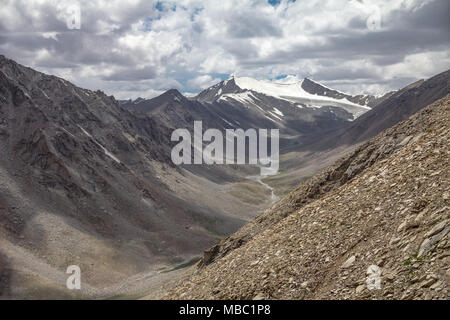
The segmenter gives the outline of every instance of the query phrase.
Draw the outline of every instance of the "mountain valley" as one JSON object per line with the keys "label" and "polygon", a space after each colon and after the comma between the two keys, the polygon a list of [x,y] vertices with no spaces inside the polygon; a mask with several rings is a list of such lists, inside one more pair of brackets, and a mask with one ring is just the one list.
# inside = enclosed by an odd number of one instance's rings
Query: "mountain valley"
{"label": "mountain valley", "polygon": [[[350,95],[326,87],[307,78],[295,83],[278,83],[243,77],[232,77],[187,98],[174,88],[152,99],[118,100],[101,92],[81,88],[61,78],[41,73],[0,55],[0,297],[5,298],[130,298],[153,297],[163,288],[165,298],[255,298],[323,298],[325,285],[312,274],[306,286],[292,294],[288,292],[299,287],[298,272],[312,273],[311,266],[322,266],[322,260],[307,260],[305,267],[294,271],[276,264],[277,259],[289,260],[285,250],[300,250],[301,245],[320,248],[321,259],[327,254],[334,266],[350,253],[353,244],[340,237],[367,238],[370,230],[354,231],[381,210],[384,215],[373,219],[375,224],[400,224],[403,220],[390,221],[390,215],[403,210],[415,210],[422,192],[429,207],[422,216],[442,224],[445,220],[437,212],[447,213],[446,204],[448,153],[448,94],[450,90],[449,71],[382,96]],[[195,120],[202,120],[204,128],[229,129],[267,128],[280,130],[280,170],[277,175],[261,177],[259,167],[254,165],[174,165],[170,156],[174,142],[170,140],[173,129],[184,128],[192,131]],[[408,198],[403,207],[376,210],[378,204],[373,202],[364,210],[362,197],[369,197],[370,187],[363,182],[374,178],[377,195],[386,192],[386,184],[394,184],[393,173],[404,176],[407,181],[423,181],[414,190],[401,189],[397,193],[407,192]],[[83,276],[83,288],[74,294],[65,289],[66,267],[73,264],[80,266]],[[418,165],[425,154],[430,154],[428,166],[436,178],[424,178],[419,171],[406,172],[408,158]],[[331,249],[331,235],[314,231],[341,227],[337,242],[342,244],[338,251]],[[266,264],[262,259],[272,260],[283,284],[254,285],[271,278],[272,262]],[[435,222],[420,223],[408,254]],[[354,297],[341,282],[333,283],[336,296]],[[440,265],[443,260],[441,249],[445,248],[445,234],[439,240],[436,258]],[[261,254],[261,259],[243,253],[246,249],[258,253],[269,246],[268,258]],[[298,235],[293,228],[300,225],[307,238],[318,233],[316,242]],[[220,281],[213,279],[226,269],[236,270],[236,275],[229,274]],[[295,246],[283,246],[287,233],[294,236]],[[247,278],[240,287],[231,285],[234,276]],[[332,205],[345,208],[336,218],[332,218]],[[321,276],[333,277],[327,264],[325,269],[317,269]],[[431,195],[423,188],[437,189],[436,183],[444,192]],[[261,268],[254,277],[248,277],[249,266]],[[346,220],[355,222],[350,233],[345,233]],[[346,191],[359,189],[365,192],[351,196]],[[342,199],[355,204],[355,208],[347,208]],[[406,245],[406,228],[399,243]],[[388,161],[392,161],[396,171],[391,174]],[[410,212],[405,213],[408,222],[415,219]],[[309,250],[294,259],[307,255],[317,257]],[[448,229],[446,225],[427,239]],[[174,278],[185,283],[170,283]],[[381,250],[373,254],[381,259]],[[274,286],[280,287],[280,292],[273,291]],[[370,249],[379,250],[379,243]]]}

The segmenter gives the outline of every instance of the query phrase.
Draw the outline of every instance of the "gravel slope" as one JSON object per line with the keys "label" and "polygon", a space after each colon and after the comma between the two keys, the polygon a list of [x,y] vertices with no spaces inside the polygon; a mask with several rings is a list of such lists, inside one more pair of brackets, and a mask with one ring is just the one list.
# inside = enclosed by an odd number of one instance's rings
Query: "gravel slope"
{"label": "gravel slope", "polygon": [[[245,230],[253,229],[252,237],[238,247],[233,249],[216,261],[194,272],[189,278],[170,287],[164,298],[173,299],[263,299],[267,298],[284,299],[448,299],[449,264],[450,196],[450,127],[450,97],[446,96],[401,123],[377,136],[361,147],[350,156],[298,188],[274,206],[275,210],[265,212],[252,224],[238,232],[236,238]],[[381,268],[381,290],[368,290],[366,286],[367,270],[372,264]],[[293,209],[296,203],[302,205],[291,213],[287,209],[284,213],[279,209],[285,205]],[[345,165],[346,170],[342,170],[345,163],[365,163],[361,167]],[[349,181],[353,169],[359,172]],[[330,190],[323,194],[324,189]],[[313,196],[322,193],[320,197]]]}

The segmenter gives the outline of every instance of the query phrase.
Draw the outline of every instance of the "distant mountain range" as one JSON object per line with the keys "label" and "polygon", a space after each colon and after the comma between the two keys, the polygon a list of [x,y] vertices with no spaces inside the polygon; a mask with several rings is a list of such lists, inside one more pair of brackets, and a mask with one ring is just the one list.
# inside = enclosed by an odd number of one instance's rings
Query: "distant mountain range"
{"label": "distant mountain range", "polygon": [[257,168],[240,168],[209,166],[175,167],[170,159],[171,146],[170,137],[173,128],[180,124],[160,121],[158,117],[150,117],[122,108],[114,98],[103,93],[80,88],[63,79],[41,73],[0,56],[0,222],[0,296],[29,297],[66,297],[73,293],[66,291],[64,280],[67,263],[81,266],[85,283],[80,295],[108,297],[117,294],[111,287],[141,273],[147,274],[149,281],[162,270],[172,268],[191,260],[218,240],[236,230],[270,202],[270,192],[260,184],[248,181],[245,177],[257,173]]}
{"label": "distant mountain range", "polygon": [[[450,139],[450,96],[447,90],[447,95],[391,128],[382,132],[353,151],[322,172],[300,185],[240,230],[206,252],[200,264],[188,271],[181,281],[170,283],[160,296],[152,294],[147,298],[184,299],[208,299],[271,300],[286,299],[415,300],[446,300],[448,296],[448,269],[450,181],[449,143]],[[417,95],[422,102],[425,97]],[[434,87],[426,87],[434,92]],[[436,78],[429,83],[436,83]]]}
{"label": "distant mountain range", "polygon": [[296,135],[300,140],[316,140],[330,131],[345,127],[349,121],[354,120],[394,93],[392,92],[378,98],[367,95],[352,96],[328,88],[309,79],[305,79],[297,83],[283,84],[243,77],[232,77],[202,91],[197,95],[189,98],[185,97],[174,88],[155,98],[119,101],[120,105],[130,110],[136,110],[157,118],[169,126],[186,127],[189,121],[202,119],[209,128],[279,128],[283,141],[282,145],[293,142],[285,139]]}
{"label": "distant mountain range", "polygon": [[389,128],[413,114],[424,107],[443,97],[450,92],[450,69],[426,80],[420,80],[409,85],[402,89],[395,92],[391,92],[388,99],[381,99],[379,103],[371,110],[360,117],[354,122],[339,130],[333,135],[315,145],[321,148],[329,148],[344,144],[351,145],[365,141],[382,131]]}
{"label": "distant mountain range", "polygon": [[[188,99],[174,88],[155,98],[120,101],[102,92],[80,88],[61,78],[41,73],[0,55],[0,244],[0,297],[66,297],[105,298],[121,295],[140,295],[176,274],[176,270],[196,262],[206,250],[239,229],[272,203],[271,185],[278,197],[284,195],[300,182],[318,172],[344,152],[350,152],[358,145],[409,116],[426,105],[449,93],[449,72],[379,97],[360,95],[352,96],[328,88],[308,79],[292,84],[280,84],[248,78],[229,78]],[[192,129],[194,120],[202,120],[205,128],[280,128],[282,152],[280,174],[262,183],[255,166],[188,165],[176,166],[170,160],[172,130],[179,128]],[[84,287],[79,293],[68,292],[65,288],[65,269],[68,264],[78,264],[83,271]],[[243,244],[249,239],[245,237],[238,241],[225,240],[204,264],[224,256],[230,249]]]}

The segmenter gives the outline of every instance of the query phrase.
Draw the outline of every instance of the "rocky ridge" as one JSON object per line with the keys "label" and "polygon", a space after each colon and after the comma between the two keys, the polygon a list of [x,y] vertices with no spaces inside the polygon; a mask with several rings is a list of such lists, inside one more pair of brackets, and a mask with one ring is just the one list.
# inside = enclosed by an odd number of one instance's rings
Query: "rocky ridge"
{"label": "rocky ridge", "polygon": [[[365,138],[371,138],[385,129],[398,123],[422,108],[447,95],[450,91],[450,71],[446,71],[425,81],[419,81],[404,88],[387,100],[369,111],[371,121],[368,122],[365,115],[357,119],[347,130],[346,137],[351,136],[354,141],[348,142],[347,150],[348,155],[337,161],[299,186],[287,195],[284,201],[279,201],[237,232],[206,252],[200,265],[204,265],[226,254],[229,250],[240,246],[269,225],[272,225],[289,214],[316,199],[344,184],[365,169],[371,166],[377,161],[385,158],[403,147],[405,137],[413,132],[420,132],[425,124],[417,120],[413,126],[396,128],[396,131],[386,130],[379,139],[373,139],[369,142],[364,143],[357,147],[356,139],[361,137],[361,132],[354,128],[363,128]],[[339,144],[337,137],[345,141],[345,135],[340,135],[339,131],[329,136],[333,142],[326,148],[336,151]],[[371,127],[371,135],[364,131],[376,122],[376,129]],[[304,165],[300,163],[295,164],[296,159],[292,159],[294,168]],[[326,141],[325,145],[329,144],[327,138],[320,142]],[[389,120],[378,121],[380,118]]]}
{"label": "rocky ridge", "polygon": [[[257,183],[248,183],[246,178],[251,172],[197,166],[196,171],[173,165],[170,159],[172,129],[158,118],[131,112],[121,107],[114,98],[101,92],[80,88],[61,78],[45,74],[19,64],[0,54],[0,180],[0,298],[43,298],[72,296],[65,286],[65,271],[68,265],[77,264],[83,271],[84,286],[80,293],[85,297],[106,297],[124,293],[107,288],[122,288],[120,284],[142,275],[146,279],[164,277],[159,272],[163,269],[168,271],[197,257],[205,249],[216,243],[218,237],[232,233],[264,205],[264,199],[270,200],[270,193]],[[141,294],[141,289],[128,285],[132,294]]]}
{"label": "rocky ridge", "polygon": [[[448,299],[449,264],[450,198],[449,150],[450,132],[450,96],[447,95],[396,126],[380,134],[361,146],[350,155],[299,187],[212,250],[216,254],[205,255],[200,268],[184,281],[176,284],[166,293],[165,298],[204,299],[373,299]],[[366,284],[368,268],[373,265],[380,267],[381,289],[369,290]]]}

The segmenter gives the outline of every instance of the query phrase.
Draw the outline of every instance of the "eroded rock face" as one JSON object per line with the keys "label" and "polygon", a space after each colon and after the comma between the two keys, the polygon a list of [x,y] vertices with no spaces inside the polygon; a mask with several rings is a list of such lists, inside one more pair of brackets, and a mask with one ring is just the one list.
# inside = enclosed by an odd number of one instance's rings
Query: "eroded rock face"
{"label": "eroded rock face", "polygon": [[[245,222],[237,215],[227,216],[221,208],[214,207],[199,198],[196,193],[219,189],[224,180],[239,179],[232,173],[210,170],[210,179],[191,174],[182,168],[174,166],[170,159],[172,128],[150,116],[131,112],[121,107],[114,98],[101,92],[80,88],[63,79],[41,73],[21,65],[0,55],[0,261],[7,269],[0,268],[0,296],[34,298],[65,297],[65,268],[72,263],[78,264],[83,271],[86,289],[90,283],[94,289],[81,292],[84,297],[107,297],[118,292],[102,290],[143,272],[151,272],[155,268],[171,266],[192,258],[215,243],[217,234],[230,234]],[[223,196],[222,204],[239,203]],[[243,205],[255,213],[257,208]],[[237,205],[232,211],[237,212]]]}
{"label": "eroded rock face", "polygon": [[212,263],[196,271],[186,280],[170,286],[165,298],[202,299],[251,299],[257,297],[286,299],[448,299],[449,268],[450,168],[450,96],[446,96],[359,147],[354,153],[300,186],[222,244],[224,249],[239,238],[248,240],[239,247],[232,249]]}
{"label": "eroded rock face", "polygon": [[[418,119],[406,123],[402,126],[398,126],[393,130],[389,129],[379,135],[377,139],[372,140],[361,145],[331,166],[300,185],[286,196],[283,200],[276,203],[231,236],[221,241],[213,256],[209,257],[208,262],[217,260],[224,256],[232,249],[241,245],[263,230],[268,226],[272,225],[307,204],[320,198],[344,184],[375,163],[388,157],[400,150],[405,146],[416,141],[423,135],[424,123]],[[392,95],[366,114],[359,118],[341,132],[336,133],[337,137],[326,138],[310,147],[315,148],[322,148],[330,143],[340,145],[335,141],[340,139],[344,142],[351,144],[368,138],[395,124],[439,98],[447,95],[450,91],[450,71],[446,71],[425,81],[419,81],[408,86]],[[203,266],[209,264],[203,261],[198,265]],[[366,130],[371,126],[370,133]],[[390,119],[386,123],[385,119]]]}

